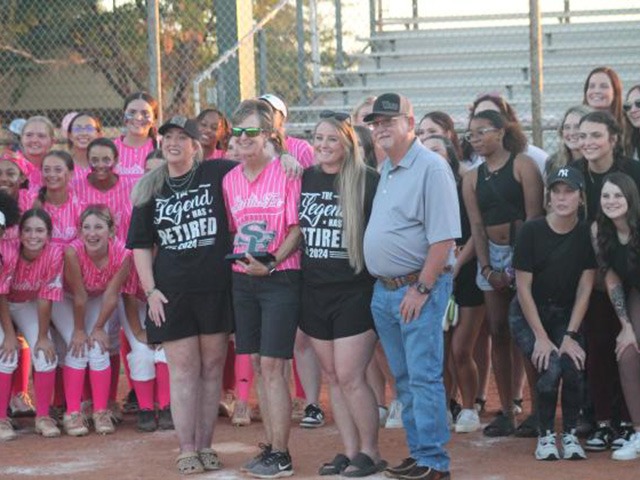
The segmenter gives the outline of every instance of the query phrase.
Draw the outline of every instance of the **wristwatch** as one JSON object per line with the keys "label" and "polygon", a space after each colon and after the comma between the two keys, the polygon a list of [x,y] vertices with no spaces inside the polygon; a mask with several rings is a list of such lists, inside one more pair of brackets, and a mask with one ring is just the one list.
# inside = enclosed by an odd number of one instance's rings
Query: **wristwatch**
{"label": "wristwatch", "polygon": [[415,287],[418,292],[419,293],[423,295],[428,295],[432,292],[432,288],[428,287],[425,283],[421,282],[416,282]]}
{"label": "wristwatch", "polygon": [[577,332],[573,331],[569,331],[567,330],[565,334],[565,335],[574,340],[577,341],[580,339],[580,335]]}

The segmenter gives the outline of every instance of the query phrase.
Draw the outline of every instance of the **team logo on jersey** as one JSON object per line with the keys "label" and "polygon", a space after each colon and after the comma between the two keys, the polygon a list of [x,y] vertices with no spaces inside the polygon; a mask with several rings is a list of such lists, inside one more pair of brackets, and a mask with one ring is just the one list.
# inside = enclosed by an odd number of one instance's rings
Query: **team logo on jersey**
{"label": "team logo on jersey", "polygon": [[270,243],[275,237],[275,231],[266,230],[267,226],[267,221],[257,221],[244,224],[239,229],[235,241],[236,246],[242,246],[244,251],[253,252],[266,251]]}

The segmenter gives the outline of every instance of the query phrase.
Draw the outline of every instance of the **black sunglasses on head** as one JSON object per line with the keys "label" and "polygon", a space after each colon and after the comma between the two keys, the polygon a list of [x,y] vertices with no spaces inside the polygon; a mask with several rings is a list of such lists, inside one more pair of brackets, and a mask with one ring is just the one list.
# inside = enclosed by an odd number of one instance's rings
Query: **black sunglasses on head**
{"label": "black sunglasses on head", "polygon": [[337,112],[330,110],[322,110],[319,115],[321,119],[331,118],[335,118],[338,121],[343,122],[349,120],[349,124],[350,122],[350,114],[343,112]]}
{"label": "black sunglasses on head", "polygon": [[623,104],[623,110],[626,112],[630,111],[632,107],[633,106],[634,106],[639,109],[640,109],[640,98],[632,102],[627,102]]}

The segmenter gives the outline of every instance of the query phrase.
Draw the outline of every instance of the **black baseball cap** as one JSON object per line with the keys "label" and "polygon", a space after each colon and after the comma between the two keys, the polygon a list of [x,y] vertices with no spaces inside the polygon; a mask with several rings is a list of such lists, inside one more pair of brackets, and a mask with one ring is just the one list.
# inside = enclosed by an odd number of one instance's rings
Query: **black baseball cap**
{"label": "black baseball cap", "polygon": [[413,114],[413,109],[409,100],[402,95],[395,93],[386,93],[377,97],[372,108],[372,112],[364,117],[363,121],[367,123],[373,121],[376,116],[387,116],[391,117],[403,115],[412,116]]}
{"label": "black baseball cap", "polygon": [[547,188],[551,188],[555,183],[564,183],[574,190],[584,190],[585,186],[584,177],[581,171],[572,167],[562,167],[557,170],[548,177],[547,182]]}
{"label": "black baseball cap", "polygon": [[195,120],[179,115],[177,115],[172,117],[167,121],[159,128],[158,132],[162,135],[171,128],[179,128],[183,130],[189,137],[195,140],[200,140],[200,135],[198,126]]}

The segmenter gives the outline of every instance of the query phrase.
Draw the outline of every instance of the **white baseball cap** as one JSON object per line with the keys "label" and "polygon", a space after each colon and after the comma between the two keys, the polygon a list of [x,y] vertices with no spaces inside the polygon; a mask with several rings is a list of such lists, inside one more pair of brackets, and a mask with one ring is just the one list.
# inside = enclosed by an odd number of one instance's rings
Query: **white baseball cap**
{"label": "white baseball cap", "polygon": [[265,101],[270,104],[272,108],[282,113],[286,119],[288,115],[288,110],[286,105],[283,100],[275,95],[271,94],[264,94],[258,98]]}
{"label": "white baseball cap", "polygon": [[10,122],[8,129],[13,133],[16,135],[20,136],[24,127],[26,123],[26,119],[22,118],[16,118]]}

